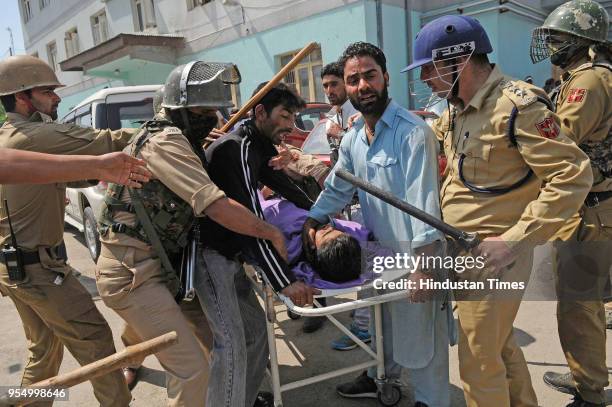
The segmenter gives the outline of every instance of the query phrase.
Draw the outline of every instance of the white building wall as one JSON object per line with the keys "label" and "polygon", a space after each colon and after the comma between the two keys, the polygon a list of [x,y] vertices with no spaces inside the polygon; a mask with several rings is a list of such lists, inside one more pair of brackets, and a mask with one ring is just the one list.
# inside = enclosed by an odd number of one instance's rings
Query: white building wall
{"label": "white building wall", "polygon": [[[187,0],[153,0],[157,26],[144,32],[154,34],[176,34],[185,37],[186,46],[179,56],[194,54],[210,47],[280,25],[351,3],[360,2],[365,0],[301,0],[287,1],[279,7],[279,1],[259,0],[239,0],[240,5],[224,4],[219,0],[187,11]],[[30,54],[36,54],[48,63],[47,44],[55,40],[57,47],[57,62],[67,59],[64,41],[65,32],[76,27],[78,32],[79,53],[94,46],[91,22],[91,16],[105,9],[108,23],[109,39],[120,33],[135,33],[135,20],[132,0],[52,0],[50,5],[40,11],[37,0],[30,0],[33,17],[26,23],[22,23],[26,52]],[[109,81],[102,78],[91,78],[79,72],[60,72],[57,77],[68,86],[57,91],[63,97]],[[216,33],[220,33],[219,37],[215,38]]]}

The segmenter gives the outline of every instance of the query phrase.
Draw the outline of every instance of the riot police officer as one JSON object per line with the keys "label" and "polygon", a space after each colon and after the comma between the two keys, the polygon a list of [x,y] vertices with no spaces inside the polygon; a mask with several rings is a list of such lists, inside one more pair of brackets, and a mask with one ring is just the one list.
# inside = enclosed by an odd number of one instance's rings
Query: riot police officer
{"label": "riot police officer", "polygon": [[[608,372],[606,366],[606,333],[602,290],[609,281],[612,270],[612,258],[610,254],[612,235],[612,80],[611,45],[608,41],[609,18],[605,9],[593,0],[574,0],[561,5],[548,16],[542,25],[533,31],[530,53],[534,63],[550,58],[551,63],[562,70],[561,85],[553,93],[557,113],[561,121],[562,131],[569,137],[589,156],[594,177],[591,189],[580,211],[580,216],[571,219],[558,237],[568,242],[557,243],[558,301],[557,319],[560,341],[570,368],[570,373],[562,374],[547,372],[543,380],[550,386],[560,391],[576,395],[571,407],[603,406],[605,402],[604,388],[608,385]],[[582,285],[587,286],[586,290],[575,291]]]}
{"label": "riot police officer", "polygon": [[[446,177],[441,188],[441,207],[444,220],[454,226],[482,237],[483,241],[473,253],[485,258],[485,267],[464,272],[459,278],[471,281],[481,281],[492,273],[527,283],[531,269],[533,245],[547,240],[579,207],[586,195],[592,179],[587,157],[560,131],[558,118],[547,106],[546,95],[533,85],[507,77],[486,56],[493,51],[487,34],[479,22],[472,17],[455,15],[441,17],[425,25],[418,34],[414,46],[414,61],[406,70],[421,67],[421,79],[435,93],[448,101],[449,107],[434,124],[434,131],[443,144],[448,163]],[[456,290],[459,322],[459,366],[467,405],[484,407],[537,406],[537,401],[524,357],[514,337],[512,326],[520,305],[522,292],[518,291],[501,299],[497,291],[488,292]]]}
{"label": "riot police officer", "polygon": [[[56,375],[59,370],[65,346],[80,364],[84,365],[115,353],[111,330],[106,321],[98,311],[89,293],[73,274],[60,249],[63,243],[65,196],[66,183],[50,183],[37,185],[0,185],[1,216],[0,225],[0,242],[3,247],[11,244],[21,255],[21,264],[15,269],[11,269],[10,251],[2,251],[0,265],[0,293],[9,296],[15,305],[22,321],[29,346],[29,359],[25,366],[21,384],[25,386]],[[60,98],[54,90],[62,86],[51,67],[41,60],[31,56],[12,56],[0,62],[0,98],[7,112],[7,119],[0,129],[0,147],[54,154],[87,154],[100,155],[124,148],[134,132],[129,130],[95,130],[68,124],[54,123]],[[95,395],[101,406],[127,406],[132,398],[119,371],[91,380]],[[9,209],[14,233],[10,231],[8,220]],[[41,406],[52,404],[44,401]]]}
{"label": "riot police officer", "polygon": [[134,137],[127,149],[131,154],[147,160],[154,179],[139,193],[128,188],[112,185],[108,189],[103,210],[99,219],[101,232],[102,250],[98,261],[97,284],[100,295],[104,302],[121,316],[140,339],[145,340],[173,330],[178,333],[179,343],[155,354],[167,373],[167,392],[170,406],[200,406],[204,405],[208,376],[208,365],[206,355],[175,298],[179,290],[177,271],[181,253],[196,217],[207,216],[228,228],[242,234],[269,240],[282,253],[286,253],[283,236],[280,231],[257,217],[241,205],[230,199],[212,183],[202,165],[202,142],[217,121],[216,110],[221,107],[231,106],[230,84],[239,82],[239,73],[234,65],[194,61],[176,68],[167,77],[162,103],[163,110]]}

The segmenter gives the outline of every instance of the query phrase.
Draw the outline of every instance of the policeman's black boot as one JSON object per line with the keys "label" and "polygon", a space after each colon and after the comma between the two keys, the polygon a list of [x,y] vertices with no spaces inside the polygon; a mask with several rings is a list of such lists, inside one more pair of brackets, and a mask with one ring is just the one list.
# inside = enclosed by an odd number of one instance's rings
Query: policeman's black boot
{"label": "policeman's black boot", "polygon": [[550,387],[560,392],[572,395],[576,395],[577,393],[576,385],[572,376],[570,372],[563,374],[552,372],[546,372],[543,377],[543,381]]}
{"label": "policeman's black boot", "polygon": [[273,407],[274,405],[274,399],[273,394],[269,392],[262,391],[258,393],[258,394],[254,404],[253,407]]}

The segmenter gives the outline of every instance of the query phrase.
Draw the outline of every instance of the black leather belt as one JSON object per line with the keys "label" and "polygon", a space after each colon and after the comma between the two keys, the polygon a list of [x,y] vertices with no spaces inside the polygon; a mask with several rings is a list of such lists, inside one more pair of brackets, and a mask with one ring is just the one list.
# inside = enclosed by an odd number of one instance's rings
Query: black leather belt
{"label": "black leather belt", "polygon": [[599,203],[604,201],[612,197],[612,191],[605,191],[601,192],[592,192],[588,193],[587,197],[585,200],[585,206],[591,208],[596,207],[600,204]]}

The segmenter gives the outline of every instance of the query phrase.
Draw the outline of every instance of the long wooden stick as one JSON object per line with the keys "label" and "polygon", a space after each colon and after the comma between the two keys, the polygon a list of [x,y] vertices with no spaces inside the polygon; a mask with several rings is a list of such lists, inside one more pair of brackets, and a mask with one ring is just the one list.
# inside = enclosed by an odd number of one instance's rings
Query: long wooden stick
{"label": "long wooden stick", "polygon": [[258,92],[252,97],[249,100],[221,129],[222,132],[228,132],[234,125],[237,122],[263,98],[268,91],[278,84],[296,65],[300,63],[302,59],[312,52],[318,46],[316,42],[311,42],[302,49]]}
{"label": "long wooden stick", "polygon": [[[134,345],[130,346],[119,352],[66,373],[32,384],[27,388],[51,388],[64,389],[73,386],[119,369],[142,360],[146,356],[157,352],[171,345],[175,344],[178,340],[177,333],[173,331],[147,341]],[[0,406],[9,405],[25,405],[38,401],[30,398],[25,398],[17,399],[13,398],[9,399],[7,393],[0,397]]]}

